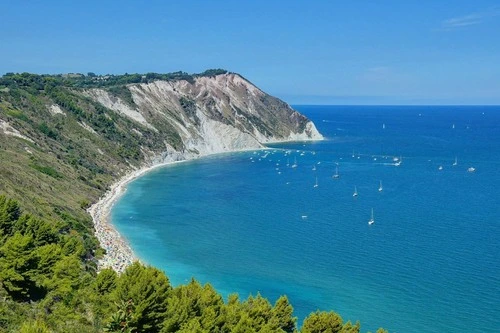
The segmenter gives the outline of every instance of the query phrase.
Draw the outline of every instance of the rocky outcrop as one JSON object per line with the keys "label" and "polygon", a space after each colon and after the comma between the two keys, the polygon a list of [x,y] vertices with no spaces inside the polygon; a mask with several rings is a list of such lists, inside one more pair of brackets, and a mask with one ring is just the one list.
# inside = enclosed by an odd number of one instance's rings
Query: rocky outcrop
{"label": "rocky outcrop", "polygon": [[[237,150],[260,148],[264,143],[297,140],[319,140],[323,138],[312,122],[284,102],[265,93],[240,75],[232,73],[213,76],[200,76],[189,82],[185,80],[163,81],[156,81],[149,83],[131,84],[127,86],[133,102],[127,102],[103,89],[96,88],[84,90],[84,95],[127,118],[157,132],[175,132],[182,142],[181,147],[177,146],[176,152],[197,155],[202,155]],[[173,148],[167,143],[167,148]]]}

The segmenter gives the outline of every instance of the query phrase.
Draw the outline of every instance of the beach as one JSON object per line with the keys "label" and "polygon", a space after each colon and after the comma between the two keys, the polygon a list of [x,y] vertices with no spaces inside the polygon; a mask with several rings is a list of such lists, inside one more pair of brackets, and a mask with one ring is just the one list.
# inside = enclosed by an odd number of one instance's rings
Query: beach
{"label": "beach", "polygon": [[183,162],[181,161],[170,161],[168,162],[160,163],[143,167],[128,173],[111,186],[111,189],[104,194],[97,202],[87,209],[93,220],[95,230],[95,234],[100,243],[100,245],[106,252],[104,256],[98,260],[98,271],[107,268],[111,268],[119,273],[123,272],[127,266],[135,261],[139,260],[135,255],[128,243],[115,228],[110,221],[110,212],[113,205],[120,196],[125,192],[127,184],[137,178],[153,169],[173,163]]}
{"label": "beach", "polygon": [[108,191],[94,204],[86,210],[91,216],[94,224],[95,234],[101,246],[106,252],[104,256],[98,260],[98,271],[107,268],[111,268],[120,274],[125,270],[127,266],[138,260],[127,241],[116,229],[110,221],[110,212],[114,204],[126,190],[127,184],[146,173],[157,168],[176,163],[186,162],[196,158],[222,153],[228,153],[267,148],[251,148],[247,149],[241,149],[228,152],[221,152],[210,154],[202,154],[198,155],[173,153],[162,157],[163,162],[158,162],[154,158],[152,162],[138,169],[133,170],[125,175],[112,185]]}

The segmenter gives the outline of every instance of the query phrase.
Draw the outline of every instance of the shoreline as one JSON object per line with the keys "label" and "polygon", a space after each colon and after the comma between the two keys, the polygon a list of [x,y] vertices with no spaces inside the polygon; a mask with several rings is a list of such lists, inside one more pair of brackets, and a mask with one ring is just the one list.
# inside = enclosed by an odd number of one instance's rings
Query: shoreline
{"label": "shoreline", "polygon": [[134,253],[127,241],[115,228],[110,219],[110,212],[115,202],[125,193],[127,185],[134,180],[146,173],[154,169],[176,163],[188,161],[191,159],[187,159],[179,161],[171,161],[145,166],[127,173],[117,181],[111,185],[110,189],[95,203],[86,210],[91,216],[93,221],[96,237],[99,241],[101,247],[106,250],[105,254],[97,263],[98,271],[107,268],[111,268],[118,273],[123,272],[126,267],[139,259]]}
{"label": "shoreline", "polygon": [[89,207],[86,211],[91,215],[94,225],[95,235],[99,242],[101,247],[106,251],[105,255],[97,261],[97,271],[107,268],[111,268],[118,273],[122,273],[126,267],[136,261],[140,261],[133,251],[128,242],[116,229],[112,223],[110,217],[111,210],[116,201],[125,193],[128,184],[139,177],[157,168],[179,163],[191,161],[200,158],[221,154],[270,149],[267,147],[261,147],[214,153],[191,156],[182,155],[183,160],[176,160],[166,161],[144,166],[140,168],[127,173],[111,185],[110,189],[101,196],[98,201]]}
{"label": "shoreline", "polygon": [[[183,159],[174,159],[157,163],[149,164],[127,173],[111,185],[109,190],[100,197],[98,201],[89,207],[86,211],[91,215],[94,225],[95,235],[99,242],[101,247],[106,251],[105,255],[97,261],[97,271],[107,268],[111,268],[118,273],[122,273],[129,265],[136,261],[140,261],[133,251],[128,242],[116,229],[110,219],[110,212],[115,202],[125,193],[127,185],[134,180],[148,172],[157,168],[167,166],[172,164],[186,162],[200,158],[222,154],[238,153],[239,152],[265,150],[274,148],[263,146],[245,149],[239,149],[227,151],[196,155],[184,154],[176,155],[177,158],[181,157]],[[267,143],[285,143],[298,142],[319,141],[317,140],[286,140]]]}

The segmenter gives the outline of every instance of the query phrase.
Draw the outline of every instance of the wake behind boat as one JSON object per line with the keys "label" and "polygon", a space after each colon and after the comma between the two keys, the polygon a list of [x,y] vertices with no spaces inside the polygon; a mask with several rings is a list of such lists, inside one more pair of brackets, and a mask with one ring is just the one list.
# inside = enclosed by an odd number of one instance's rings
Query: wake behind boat
{"label": "wake behind boat", "polygon": [[369,221],[368,220],[368,225],[370,225],[374,224],[375,220],[374,222],[374,218],[373,207],[371,210],[371,217]]}
{"label": "wake behind boat", "polygon": [[336,171],[334,175],[331,177],[334,179],[339,179],[340,177],[339,173],[338,172],[338,167],[336,167]]}

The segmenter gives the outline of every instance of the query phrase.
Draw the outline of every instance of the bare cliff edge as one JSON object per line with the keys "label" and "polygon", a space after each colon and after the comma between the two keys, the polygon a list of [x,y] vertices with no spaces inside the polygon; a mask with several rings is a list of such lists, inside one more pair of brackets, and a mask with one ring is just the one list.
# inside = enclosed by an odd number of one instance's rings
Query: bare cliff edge
{"label": "bare cliff edge", "polygon": [[[177,134],[179,142],[174,146],[165,138],[165,151],[157,156],[151,151],[148,155],[152,162],[161,162],[166,159],[188,158],[202,155],[246,149],[260,148],[264,143],[285,141],[318,140],[324,139],[313,123],[284,102],[265,93],[238,74],[229,73],[208,77],[196,77],[192,83],[185,80],[173,81],[156,81],[149,83],[131,84],[126,87],[130,91],[133,103],[127,102],[105,90],[96,88],[84,90],[83,94],[108,108],[153,131],[160,133],[166,129]],[[134,129],[140,135],[140,129]]]}

